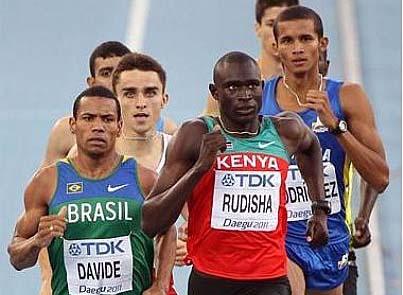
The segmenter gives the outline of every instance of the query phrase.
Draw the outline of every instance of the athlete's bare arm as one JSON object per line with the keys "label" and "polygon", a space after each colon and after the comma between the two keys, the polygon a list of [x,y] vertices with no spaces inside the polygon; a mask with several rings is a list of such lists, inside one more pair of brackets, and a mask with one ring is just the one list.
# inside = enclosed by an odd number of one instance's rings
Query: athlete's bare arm
{"label": "athlete's bare arm", "polygon": [[[290,112],[283,112],[272,118],[278,132],[288,152],[296,157],[297,163],[303,178],[308,188],[310,199],[314,201],[324,200],[323,169],[322,157],[320,144],[316,136],[305,124],[297,114]],[[327,243],[328,236],[327,227],[327,215],[321,210],[317,210],[311,219],[308,224],[308,240],[312,245],[317,246],[322,245]]]}
{"label": "athlete's bare arm", "polygon": [[389,169],[386,161],[385,152],[381,139],[376,128],[374,114],[366,94],[360,85],[350,83],[345,85],[341,89],[340,94],[342,106],[346,116],[350,131],[338,137],[346,152],[354,166],[363,178],[375,189],[379,192],[383,192],[388,185],[389,179]]}
{"label": "athlete's bare arm", "polygon": [[70,130],[69,121],[69,117],[63,117],[56,122],[52,129],[49,137],[46,151],[45,158],[41,164],[41,167],[45,167],[52,164],[59,159],[63,158],[67,156],[70,150],[75,143],[74,137]]}
{"label": "athlete's bare arm", "polygon": [[[40,166],[42,168],[50,165],[59,159],[66,157],[69,153],[75,143],[74,138],[70,131],[69,122],[69,117],[63,117],[58,120],[54,125],[51,131],[48,141],[45,157],[42,162]],[[51,283],[52,271],[50,265],[48,254],[46,248],[41,250],[39,255],[38,262],[40,266],[41,272],[41,278],[42,282],[40,294],[45,295],[51,294],[51,289],[50,285]]]}
{"label": "athlete's bare arm", "polygon": [[365,180],[361,179],[360,196],[361,194],[360,205],[358,215],[354,222],[355,231],[352,237],[352,246],[355,248],[359,248],[367,246],[371,241],[371,235],[369,227],[369,221],[371,213],[378,196],[378,192],[374,189],[368,185],[368,184]]}
{"label": "athlete's bare arm", "polygon": [[[171,275],[175,260],[176,242],[176,228],[172,226],[162,235],[158,236],[158,241],[157,245],[158,249],[158,255],[156,273],[156,279],[153,283],[151,287],[143,293],[143,295],[152,294],[158,294],[154,292],[159,290],[163,292],[168,292],[170,284]],[[154,185],[157,178],[157,174],[155,172],[140,165],[138,165],[138,172],[140,184],[145,195],[148,195],[151,191]]]}
{"label": "athlete's bare arm", "polygon": [[[226,146],[226,142],[219,129],[207,134],[207,128],[204,122],[200,119],[195,119],[183,124],[171,140],[168,148],[167,161],[162,170],[158,180],[148,199],[145,202],[143,208],[143,230],[150,236],[165,230],[176,221],[185,203],[193,189],[200,179],[210,168],[215,160],[218,150],[225,150]],[[158,220],[154,217],[159,216]]]}
{"label": "athlete's bare arm", "polygon": [[[337,136],[338,140],[359,173],[373,188],[379,192],[383,192],[388,185],[389,179],[389,169],[385,159],[385,155],[384,148],[376,128],[375,123],[374,115],[366,94],[359,84],[349,83],[345,83],[340,90],[340,95],[341,103],[348,125],[348,131]],[[307,95],[307,106],[316,110],[322,122],[326,127],[335,128],[337,124],[337,119],[331,110],[326,92],[320,91],[310,90]]]}
{"label": "athlete's bare arm", "polygon": [[48,246],[54,238],[62,236],[66,227],[66,223],[64,219],[64,211],[61,216],[55,215],[48,215],[48,203],[50,198],[53,194],[56,187],[56,183],[57,179],[55,166],[49,166],[38,171],[27,187],[25,192],[24,199],[25,211],[17,222],[13,238],[8,248],[8,252],[10,256],[10,262],[18,271],[35,265],[40,250]]}
{"label": "athlete's bare arm", "polygon": [[[175,226],[171,226],[167,232],[163,235],[157,235],[157,252],[156,279],[151,289],[156,289],[168,293],[170,285],[171,277],[172,270],[175,262],[176,246],[176,230]],[[151,294],[155,294],[149,289],[150,293],[143,293],[143,295]]]}

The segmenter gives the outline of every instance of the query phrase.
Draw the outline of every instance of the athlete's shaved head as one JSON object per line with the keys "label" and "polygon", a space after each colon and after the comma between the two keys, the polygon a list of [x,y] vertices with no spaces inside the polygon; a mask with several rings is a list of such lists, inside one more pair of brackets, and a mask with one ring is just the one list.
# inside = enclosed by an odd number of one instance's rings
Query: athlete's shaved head
{"label": "athlete's shaved head", "polygon": [[258,70],[260,68],[255,60],[255,59],[248,55],[242,52],[237,51],[233,51],[226,54],[219,59],[216,63],[213,72],[213,80],[215,84],[219,83],[223,77],[221,76],[224,74],[224,70],[229,64],[233,64],[242,65],[250,63],[254,65]]}
{"label": "athlete's shaved head", "polygon": [[227,118],[242,125],[256,118],[262,104],[262,88],[261,73],[257,62],[250,56],[242,52],[234,51],[226,54],[218,60],[214,68],[213,77],[214,83],[209,85],[210,94],[217,100],[219,107],[221,118]]}

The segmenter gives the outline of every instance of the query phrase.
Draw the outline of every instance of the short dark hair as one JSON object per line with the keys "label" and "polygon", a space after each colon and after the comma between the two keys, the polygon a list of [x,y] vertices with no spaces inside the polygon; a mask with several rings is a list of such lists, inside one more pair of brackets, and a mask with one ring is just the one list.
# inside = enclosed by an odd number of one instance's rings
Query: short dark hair
{"label": "short dark hair", "polygon": [[120,42],[116,41],[108,41],[101,44],[95,48],[91,55],[89,60],[89,64],[90,72],[92,77],[95,77],[95,62],[96,58],[120,57],[131,52],[131,50],[126,46]]}
{"label": "short dark hair", "polygon": [[108,88],[101,86],[94,86],[86,89],[79,94],[75,99],[73,105],[73,116],[76,120],[77,119],[77,115],[81,100],[85,97],[100,97],[114,100],[116,105],[117,113],[117,118],[119,122],[121,119],[121,108],[119,100],[116,97]]}
{"label": "short dark hair", "polygon": [[147,55],[138,53],[131,53],[124,56],[119,63],[116,68],[113,74],[112,80],[113,90],[116,94],[116,86],[119,81],[120,76],[122,72],[127,71],[133,70],[148,71],[152,71],[157,73],[164,89],[161,90],[165,91],[166,83],[166,73],[161,64],[151,57]]}
{"label": "short dark hair", "polygon": [[288,8],[280,13],[276,19],[273,26],[273,31],[276,43],[278,39],[278,26],[279,22],[294,20],[299,19],[305,19],[312,20],[314,24],[314,29],[319,38],[323,38],[323,30],[324,32],[322,21],[319,15],[313,10],[309,8],[302,6],[295,6]]}
{"label": "short dark hair", "polygon": [[260,24],[265,12],[267,8],[276,7],[288,7],[296,5],[299,5],[299,0],[257,0],[255,6],[255,14],[256,22]]}
{"label": "short dark hair", "polygon": [[219,59],[216,63],[213,70],[213,82],[216,84],[219,80],[220,72],[220,68],[226,63],[232,63],[243,64],[250,63],[254,64],[258,69],[259,67],[256,61],[256,60],[247,54],[239,51],[233,51],[227,53],[220,58]]}

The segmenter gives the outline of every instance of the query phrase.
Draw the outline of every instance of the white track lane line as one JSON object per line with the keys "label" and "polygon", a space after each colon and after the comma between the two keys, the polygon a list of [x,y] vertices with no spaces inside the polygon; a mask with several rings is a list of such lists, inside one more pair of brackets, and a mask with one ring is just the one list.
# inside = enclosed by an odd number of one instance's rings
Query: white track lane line
{"label": "white track lane line", "polygon": [[[356,1],[352,0],[337,0],[339,24],[341,35],[343,55],[344,76],[346,80],[362,83],[362,71],[359,50],[359,42],[357,26],[355,21],[357,17],[355,10]],[[384,269],[383,266],[383,256],[381,246],[381,240],[378,216],[377,204],[376,204],[371,215],[370,222],[372,241],[370,245],[366,249],[365,247],[368,269],[368,277],[370,294],[377,295],[385,295]]]}
{"label": "white track lane line", "polygon": [[126,32],[126,43],[131,50],[141,52],[143,48],[144,37],[145,35],[148,17],[149,14],[150,0],[131,0],[129,8],[128,17],[128,22]]}

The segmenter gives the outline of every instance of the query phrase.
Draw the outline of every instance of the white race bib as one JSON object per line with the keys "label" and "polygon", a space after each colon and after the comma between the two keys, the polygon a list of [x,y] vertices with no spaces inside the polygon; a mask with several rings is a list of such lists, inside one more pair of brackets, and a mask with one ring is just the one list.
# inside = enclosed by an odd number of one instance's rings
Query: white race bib
{"label": "white race bib", "polygon": [[275,171],[229,171],[215,170],[215,179],[211,223],[211,227],[215,229],[237,231],[272,231],[276,229],[278,224],[278,215],[280,200],[281,172]]}
{"label": "white race bib", "polygon": [[115,294],[132,290],[133,260],[130,240],[129,236],[125,236],[116,238],[102,239],[68,240],[64,239],[64,259],[67,275],[69,294]]}
{"label": "white race bib", "polygon": [[[302,177],[297,165],[291,165],[290,164],[286,181],[287,201],[286,207],[287,209],[287,221],[294,221],[305,220],[312,216],[311,205],[312,203],[309,197],[308,189]],[[334,165],[330,162],[323,162],[324,174],[324,183],[325,199],[331,202],[331,214],[339,213],[341,209],[341,205],[335,169]]]}

